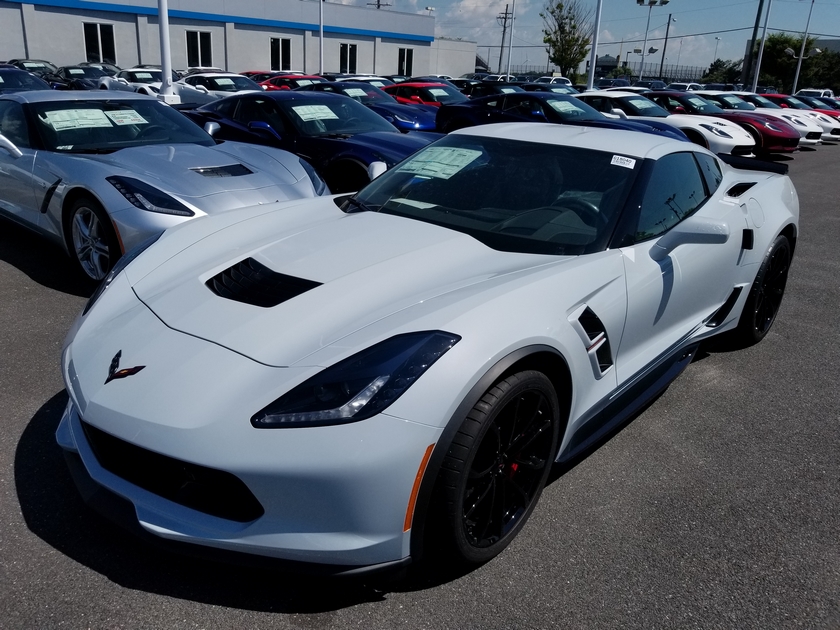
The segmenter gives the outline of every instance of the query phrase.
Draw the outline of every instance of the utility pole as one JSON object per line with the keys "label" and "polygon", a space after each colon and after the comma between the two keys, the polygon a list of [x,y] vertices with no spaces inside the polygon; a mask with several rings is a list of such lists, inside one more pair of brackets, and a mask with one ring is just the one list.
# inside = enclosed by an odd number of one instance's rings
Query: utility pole
{"label": "utility pole", "polygon": [[670,25],[672,21],[672,14],[669,14],[668,19],[665,38],[662,53],[661,60],[659,72],[659,79],[662,80],[663,76],[664,63],[668,40],[669,35]]}
{"label": "utility pole", "polygon": [[375,0],[377,1],[367,3],[368,6],[374,6],[378,9],[380,9],[384,7],[392,6],[391,3],[384,2],[381,0]]}
{"label": "utility pole", "polygon": [[506,4],[505,11],[497,16],[497,21],[503,28],[498,67],[498,74],[501,74],[502,62],[508,23],[512,16],[511,12],[509,10],[509,4]]}
{"label": "utility pole", "polygon": [[752,36],[749,45],[747,55],[744,61],[741,77],[741,81],[744,85],[748,83],[752,68],[753,52],[759,29],[761,18],[763,12],[764,0],[759,0],[759,4]]}

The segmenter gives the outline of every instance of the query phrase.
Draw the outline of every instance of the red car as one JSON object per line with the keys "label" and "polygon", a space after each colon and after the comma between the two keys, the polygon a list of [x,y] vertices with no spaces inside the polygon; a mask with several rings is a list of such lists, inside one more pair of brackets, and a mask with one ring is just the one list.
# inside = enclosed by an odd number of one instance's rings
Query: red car
{"label": "red car", "polygon": [[828,108],[827,106],[823,108],[813,107],[797,97],[781,94],[764,94],[764,96],[781,107],[786,108],[806,110],[813,110],[831,117],[840,121],[840,111]]}
{"label": "red car", "polygon": [[414,83],[404,82],[393,85],[383,86],[382,90],[395,97],[398,102],[404,104],[421,104],[439,107],[444,104],[452,104],[467,101],[467,97],[455,88],[445,84],[429,83]]}
{"label": "red car", "polygon": [[314,83],[327,81],[323,77],[311,75],[280,74],[272,77],[260,83],[264,87],[266,91],[285,90],[291,90]]}
{"label": "red car", "polygon": [[794,152],[798,147],[801,135],[793,126],[776,117],[754,112],[724,109],[709,100],[691,92],[675,91],[653,91],[644,95],[670,112],[675,113],[718,117],[739,125],[751,134],[755,141],[755,151],[763,153],[778,152]]}

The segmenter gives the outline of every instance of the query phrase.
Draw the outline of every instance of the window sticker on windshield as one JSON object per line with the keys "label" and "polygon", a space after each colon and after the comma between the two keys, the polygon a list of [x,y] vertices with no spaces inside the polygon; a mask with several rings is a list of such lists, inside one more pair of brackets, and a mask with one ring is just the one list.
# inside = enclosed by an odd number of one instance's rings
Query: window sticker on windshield
{"label": "window sticker on windshield", "polygon": [[234,81],[232,79],[228,78],[216,78],[215,81],[218,85],[223,86],[229,86],[234,85]]}
{"label": "window sticker on windshield", "polygon": [[26,63],[23,63],[24,67],[29,68],[46,68],[45,64],[28,62],[24,62]]}
{"label": "window sticker on windshield", "polygon": [[563,100],[549,100],[548,102],[553,109],[561,113],[574,114],[580,114],[585,111],[572,102]]}
{"label": "window sticker on windshield", "polygon": [[430,94],[434,95],[435,96],[447,96],[447,94],[446,90],[439,88],[430,88],[429,90]]}
{"label": "window sticker on windshield", "polygon": [[370,84],[376,87],[382,87],[386,84],[384,82],[378,81],[370,81]]}
{"label": "window sticker on windshield", "polygon": [[398,172],[406,172],[418,175],[443,179],[448,179],[482,155],[482,151],[450,147],[435,147],[427,149],[415,157],[410,159],[406,164],[398,168]]}
{"label": "window sticker on windshield", "polygon": [[631,104],[640,110],[649,109],[659,107],[656,103],[645,98],[646,99],[634,99],[630,101]]}
{"label": "window sticker on windshield", "polygon": [[152,74],[151,73],[143,72],[139,72],[134,74],[137,79],[148,79],[152,78]]}
{"label": "window sticker on windshield", "polygon": [[46,112],[46,121],[54,130],[59,131],[70,129],[102,127],[111,127],[113,126],[102,110],[96,109],[72,109],[68,110],[61,110]]}
{"label": "window sticker on windshield", "polygon": [[617,155],[613,155],[611,162],[611,165],[615,165],[630,169],[634,168],[636,163],[635,159]]}
{"label": "window sticker on windshield", "polygon": [[516,90],[512,88],[501,88],[501,91],[504,93],[512,93],[516,92]]}
{"label": "window sticker on windshield", "polygon": [[297,80],[298,86],[301,86],[299,87],[310,85],[314,83],[314,81],[306,79],[299,79],[301,80]]}
{"label": "window sticker on windshield", "polygon": [[345,94],[352,97],[362,97],[366,96],[365,90],[358,88],[350,88],[343,90]]}
{"label": "window sticker on windshield", "polygon": [[73,68],[74,69],[69,69],[69,74],[74,75],[84,75],[85,73],[83,69],[79,69]]}
{"label": "window sticker on windshield", "polygon": [[0,76],[0,83],[4,83],[2,76]]}
{"label": "window sticker on windshield", "polygon": [[304,106],[293,106],[292,108],[295,113],[305,122],[316,120],[336,119],[340,118],[327,106],[323,105],[308,105]]}
{"label": "window sticker on windshield", "polygon": [[118,126],[127,125],[148,124],[148,121],[145,119],[134,110],[118,110],[114,111],[108,111],[104,113]]}

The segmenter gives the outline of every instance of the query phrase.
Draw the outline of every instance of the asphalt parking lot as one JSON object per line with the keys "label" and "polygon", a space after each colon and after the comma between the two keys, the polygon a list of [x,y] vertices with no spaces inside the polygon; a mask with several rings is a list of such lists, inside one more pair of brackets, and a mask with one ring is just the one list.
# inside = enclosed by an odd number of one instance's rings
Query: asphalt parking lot
{"label": "asphalt parking lot", "polygon": [[788,164],[801,201],[801,230],[785,300],[772,331],[760,345],[738,353],[706,349],[664,394],[609,441],[556,479],[546,490],[530,522],[510,547],[494,561],[468,574],[425,573],[396,584],[326,581],[211,563],[172,555],[147,546],[88,511],[75,490],[53,436],[66,400],[58,365],[62,339],[92,288],[73,279],[69,261],[59,249],[0,219],[0,620],[0,628],[507,628],[733,628],[840,628],[840,314],[840,207],[836,185],[840,172],[840,144],[801,152]]}

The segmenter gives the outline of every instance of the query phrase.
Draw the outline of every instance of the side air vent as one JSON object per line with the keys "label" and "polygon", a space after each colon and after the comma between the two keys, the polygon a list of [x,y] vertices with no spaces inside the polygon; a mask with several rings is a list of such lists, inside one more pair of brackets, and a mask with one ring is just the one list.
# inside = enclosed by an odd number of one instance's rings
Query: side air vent
{"label": "side air vent", "polygon": [[189,169],[205,177],[234,177],[248,175],[254,173],[243,164],[234,164],[232,165],[217,167],[198,167]]}
{"label": "side air vent", "polygon": [[589,307],[584,305],[575,311],[570,318],[570,322],[580,337],[588,354],[596,380],[601,378],[613,367],[613,361],[611,349],[606,329],[603,323]]}
{"label": "side air vent", "polygon": [[206,284],[210,290],[220,297],[260,307],[274,307],[320,285],[320,283],[275,272],[252,258],[248,258],[237,263],[208,280]]}
{"label": "side air vent", "polygon": [[729,315],[736,303],[744,287],[742,286],[735,286],[732,291],[722,306],[714,313],[712,315],[706,323],[706,326],[712,328],[717,327],[726,321]]}
{"label": "side air vent", "polygon": [[725,192],[726,196],[736,198],[741,196],[755,185],[755,182],[743,182],[735,185]]}

